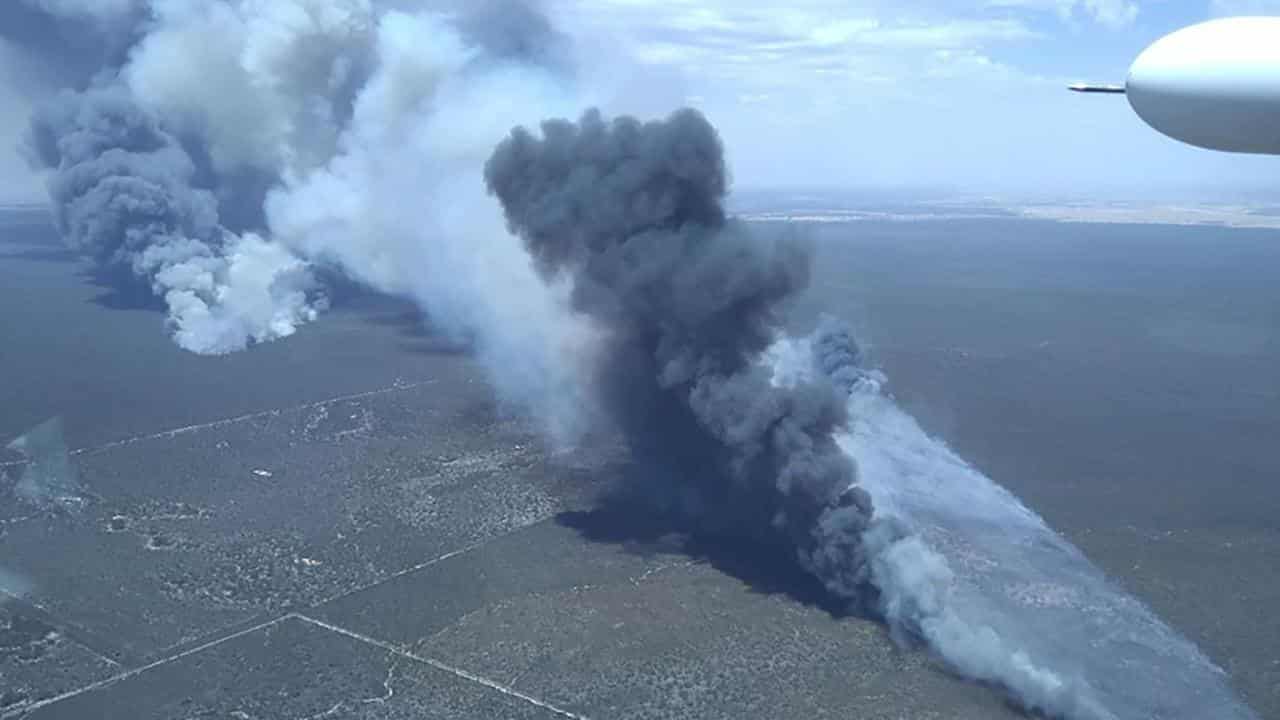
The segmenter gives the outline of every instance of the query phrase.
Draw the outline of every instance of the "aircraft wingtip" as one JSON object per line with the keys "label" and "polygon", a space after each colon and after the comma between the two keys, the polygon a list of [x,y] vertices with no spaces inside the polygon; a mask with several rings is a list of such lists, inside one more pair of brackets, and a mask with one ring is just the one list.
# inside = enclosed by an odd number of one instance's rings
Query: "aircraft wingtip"
{"label": "aircraft wingtip", "polygon": [[1122,94],[1126,91],[1124,85],[1104,84],[1096,84],[1078,83],[1067,86],[1069,90],[1084,93],[1101,93]]}

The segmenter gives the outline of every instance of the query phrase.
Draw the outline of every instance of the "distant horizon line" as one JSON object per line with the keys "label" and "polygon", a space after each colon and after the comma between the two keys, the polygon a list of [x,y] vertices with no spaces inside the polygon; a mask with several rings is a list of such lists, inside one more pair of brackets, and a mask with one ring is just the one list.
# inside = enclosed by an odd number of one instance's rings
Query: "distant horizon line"
{"label": "distant horizon line", "polygon": [[[916,185],[890,183],[882,184],[747,184],[732,184],[728,194],[730,199],[782,195],[843,196],[847,199],[916,201],[958,200],[977,201],[982,199],[1005,203],[1042,203],[1087,202],[1095,203],[1138,202],[1150,203],[1189,202],[1209,204],[1243,203],[1280,205],[1280,190],[1274,187],[1258,186],[1225,187],[1221,186],[1173,186],[1150,188],[1113,188],[1038,190],[999,189],[923,183]],[[0,210],[11,211],[46,208],[50,205],[46,198],[20,197],[0,200]]]}
{"label": "distant horizon line", "polygon": [[920,200],[941,198],[991,198],[1006,201],[1029,202],[1074,202],[1079,201],[1102,202],[1184,202],[1190,200],[1215,203],[1244,201],[1280,204],[1280,189],[1266,186],[1174,186],[1141,188],[1131,187],[1028,190],[964,187],[922,183],[918,185],[891,184],[841,185],[737,184],[730,189],[730,196],[770,194],[807,195],[861,195]]}

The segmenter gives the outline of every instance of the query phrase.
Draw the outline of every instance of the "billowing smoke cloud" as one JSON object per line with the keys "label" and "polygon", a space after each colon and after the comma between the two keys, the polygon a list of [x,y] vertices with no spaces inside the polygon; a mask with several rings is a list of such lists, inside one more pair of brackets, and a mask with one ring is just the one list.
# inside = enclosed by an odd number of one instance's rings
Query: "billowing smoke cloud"
{"label": "billowing smoke cloud", "polygon": [[[256,94],[220,81],[225,57],[193,58],[198,48],[214,55],[227,42],[245,42],[250,36],[218,21],[252,13],[279,20],[271,37],[296,39],[303,31],[289,26],[290,11],[325,9],[315,3],[188,3],[175,0],[94,2],[63,0],[25,0],[7,5],[12,22],[4,28],[30,56],[59,70],[53,78],[68,87],[38,110],[32,121],[28,152],[36,167],[49,170],[48,189],[57,225],[69,244],[95,262],[99,276],[126,291],[142,285],[169,306],[169,325],[179,346],[200,353],[225,353],[290,334],[324,308],[326,302],[306,262],[258,233],[238,231],[261,219],[264,191],[283,170],[290,148],[310,148],[317,143],[279,138],[283,114],[305,114],[296,106],[273,112],[248,103],[272,92],[270,72],[251,66],[249,54],[237,59],[264,89]],[[265,146],[227,149],[227,137],[264,138]],[[298,46],[281,63],[324,48]],[[199,40],[188,34],[198,15],[201,21]],[[221,108],[222,115],[196,112],[200,108]],[[273,78],[291,89],[290,78]],[[189,41],[179,49],[175,37]],[[219,211],[226,205],[228,223]]]}
{"label": "billowing smoke cloud", "polygon": [[[558,354],[582,354],[586,330],[570,320],[503,228],[495,204],[485,197],[479,171],[494,142],[512,125],[575,106],[564,86],[570,65],[566,41],[534,7],[520,2],[459,3],[433,12],[416,3],[328,0],[189,2],[185,0],[120,0],[105,4],[67,0],[25,0],[5,6],[15,22],[3,29],[33,63],[61,68],[49,81],[65,88],[34,117],[27,154],[46,171],[54,214],[68,243],[94,261],[101,275],[122,289],[139,287],[165,301],[176,342],[199,353],[224,353],[290,334],[327,307],[317,274],[341,273],[373,288],[414,298],[447,330],[472,337],[508,398],[517,404],[537,404],[569,425],[574,394],[566,362],[547,357],[546,346]],[[43,40],[21,40],[35,28]],[[56,37],[75,38],[72,51]]]}
{"label": "billowing smoke cloud", "polygon": [[174,137],[118,86],[66,94],[40,110],[32,125],[32,153],[44,166],[56,170],[48,184],[58,228],[71,247],[94,260],[103,275],[120,283],[144,282],[168,304],[174,339],[184,348],[201,353],[223,353],[243,348],[247,343],[283,337],[317,313],[312,277],[300,261],[254,234],[237,236],[219,225],[216,199],[210,191],[194,187],[195,164]]}
{"label": "billowing smoke cloud", "polygon": [[820,321],[810,340],[811,354],[817,370],[824,376],[830,378],[837,387],[847,393],[852,392],[862,384],[875,381],[873,375],[865,368],[862,350],[858,344],[851,328],[834,316],[824,315]]}
{"label": "billowing smoke cloud", "polygon": [[764,358],[780,335],[779,312],[785,300],[806,285],[810,257],[802,240],[725,218],[722,202],[728,185],[721,146],[715,131],[699,113],[685,109],[660,122],[641,123],[627,117],[608,122],[590,111],[577,123],[555,120],[543,123],[540,136],[519,127],[500,145],[486,166],[486,180],[546,278],[569,277],[573,307],[599,322],[605,337],[593,378],[607,410],[664,493],[674,478],[685,511],[717,532],[745,532],[789,547],[803,566],[849,603],[871,603],[902,640],[923,640],[958,671],[972,678],[1005,685],[1025,706],[1075,718],[1105,718],[1083,687],[1042,669],[989,628],[964,621],[946,603],[953,578],[946,562],[894,518],[876,518],[869,495],[857,485],[854,461],[837,444],[836,435],[847,431],[847,393],[876,381],[861,366],[861,354],[849,330],[827,320],[810,344],[816,369],[779,383]]}
{"label": "billowing smoke cloud", "polygon": [[[374,69],[353,100],[348,124],[337,141],[338,152],[325,164],[293,172],[266,197],[266,217],[276,239],[303,256],[340,267],[350,276],[373,287],[413,299],[427,310],[435,327],[468,339],[505,401],[544,420],[554,440],[568,441],[589,425],[586,399],[580,381],[580,360],[591,356],[595,336],[588,320],[570,313],[561,288],[546,285],[533,270],[527,254],[503,226],[500,208],[485,192],[481,169],[494,144],[512,125],[566,110],[581,102],[565,83],[559,65],[528,57],[519,43],[512,44],[510,30],[477,41],[474,14],[455,19],[433,14],[390,12],[379,18],[370,47]],[[530,47],[544,47],[552,40],[535,23]]]}
{"label": "billowing smoke cloud", "polygon": [[571,278],[573,306],[602,325],[606,338],[594,379],[607,411],[623,430],[638,457],[669,478],[675,476],[691,493],[692,509],[703,516],[731,518],[734,526],[787,543],[828,583],[855,592],[869,577],[860,539],[872,519],[869,498],[855,486],[855,465],[836,445],[832,434],[846,422],[845,401],[826,379],[776,386],[761,356],[778,334],[780,304],[808,282],[809,255],[802,241],[727,219],[722,204],[728,180],[717,133],[699,113],[684,109],[664,121],[644,124],[626,117],[609,122],[589,111],[578,124],[555,120],[543,123],[541,137],[519,128],[499,146],[485,168],[488,185],[502,203],[512,230],[523,238],[544,276]]}

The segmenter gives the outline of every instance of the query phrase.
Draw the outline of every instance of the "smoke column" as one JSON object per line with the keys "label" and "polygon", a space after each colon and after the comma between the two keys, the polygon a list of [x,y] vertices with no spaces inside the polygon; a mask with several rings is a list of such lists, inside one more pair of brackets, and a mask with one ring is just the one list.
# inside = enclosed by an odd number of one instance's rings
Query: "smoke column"
{"label": "smoke column", "polygon": [[[593,379],[608,415],[619,425],[638,459],[691,492],[687,500],[699,515],[715,516],[731,509],[734,525],[788,543],[829,582],[855,588],[867,578],[857,539],[871,518],[868,498],[854,486],[855,467],[834,441],[834,430],[846,424],[845,403],[825,379],[786,387],[773,385],[760,356],[777,334],[780,303],[808,282],[808,257],[805,246],[792,238],[765,233],[726,218],[722,203],[728,183],[718,135],[700,114],[686,109],[661,122],[642,123],[626,117],[606,123],[597,112],[588,112],[578,124],[558,120],[543,123],[541,139],[520,128],[499,146],[486,166],[486,182],[502,203],[511,229],[520,234],[545,277],[568,276],[573,307],[598,322],[606,335]],[[831,538],[819,538],[818,528],[830,528]]]}
{"label": "smoke column", "polygon": [[363,0],[112,0],[16,0],[0,4],[0,33],[27,66],[50,68],[37,76],[45,98],[34,118],[26,150],[35,165],[46,170],[53,214],[67,243],[93,261],[98,275],[126,294],[152,294],[167,304],[170,329],[178,345],[197,353],[223,353],[289,335],[327,308],[322,278],[339,275],[371,288],[415,300],[430,315],[434,326],[470,342],[507,404],[545,419],[551,438],[566,443],[585,426],[587,400],[576,381],[578,359],[591,356],[590,325],[567,309],[562,291],[538,278],[520,244],[504,230],[499,209],[485,193],[481,167],[496,142],[511,126],[582,106],[568,42],[533,5],[513,0],[433,4]]}
{"label": "smoke column", "polygon": [[[569,363],[542,357],[540,337],[562,338],[559,352],[582,354],[583,331],[567,321],[484,195],[480,168],[495,139],[514,124],[577,106],[564,87],[570,63],[564,40],[533,7],[519,2],[460,3],[441,13],[414,3],[343,0],[231,0],[222,3],[178,0],[14,0],[0,4],[0,36],[44,99],[32,120],[26,152],[35,167],[45,170],[55,222],[69,245],[93,261],[97,276],[128,296],[153,295],[167,305],[171,332],[179,346],[198,353],[223,353],[292,334],[328,306],[319,276],[336,273],[377,289],[418,300],[445,329],[471,337],[515,405],[574,403],[568,378],[553,392],[529,392],[530,378],[507,381],[508,375],[554,376]],[[478,303],[476,294],[526,297],[524,303]],[[568,419],[567,409],[546,412]]]}
{"label": "smoke column", "polygon": [[71,247],[95,261],[100,275],[119,284],[146,283],[168,306],[170,324],[178,345],[200,353],[222,353],[243,348],[250,341],[262,341],[289,335],[299,323],[312,319],[319,308],[308,296],[315,284],[302,262],[253,233],[238,236],[220,226],[215,195],[192,184],[196,166],[177,141],[117,87],[64,94],[42,109],[33,123],[32,144],[34,155],[47,168],[57,168],[48,185],[57,226]]}
{"label": "smoke column", "polygon": [[[801,239],[727,219],[722,204],[728,181],[716,131],[695,111],[683,110],[660,122],[641,123],[626,116],[609,122],[592,110],[578,122],[544,121],[539,134],[517,127],[486,164],[486,180],[545,277],[569,279],[571,305],[598,323],[604,336],[591,378],[607,414],[621,430],[644,468],[642,481],[713,533],[745,533],[789,547],[800,564],[850,604],[871,604],[902,642],[922,641],[960,675],[1004,687],[1023,708],[1070,719],[1253,717],[1231,694],[1217,668],[1135,601],[1116,591],[1083,557],[1013,498],[930,439],[879,393],[880,376],[862,368],[861,353],[848,329],[829,318],[791,357],[779,347],[779,313],[785,301],[807,283],[809,255]],[[860,485],[854,457],[873,470]],[[1062,588],[1076,594],[1064,605],[1055,604]]]}
{"label": "smoke column", "polygon": [[20,1],[5,4],[3,29],[18,39],[32,66],[48,66],[46,81],[64,87],[34,115],[27,150],[34,165],[49,171],[48,188],[56,223],[69,245],[93,261],[99,277],[131,296],[149,290],[169,307],[169,324],[178,344],[195,352],[220,353],[291,334],[296,326],[313,318],[325,303],[304,263],[253,233],[237,233],[219,216],[218,176],[208,167],[198,135],[179,136],[177,126],[140,101],[120,73],[144,67],[150,61],[135,43],[144,42],[149,12],[140,2]]}
{"label": "smoke column", "polygon": [[[799,238],[778,235],[727,218],[722,206],[728,179],[718,136],[702,115],[686,109],[663,121],[643,124],[627,117],[608,122],[590,111],[579,122],[545,121],[539,136],[519,127],[497,149],[485,167],[489,188],[502,202],[511,229],[522,237],[544,276],[571,278],[573,307],[598,321],[607,335],[594,378],[603,404],[662,493],[674,483],[687,513],[715,531],[743,532],[784,545],[833,592],[851,602],[878,591],[882,613],[901,631],[929,636],[928,624],[943,612],[943,594],[951,577],[898,522],[875,522],[870,496],[858,486],[854,463],[835,441],[848,422],[846,398],[826,376],[813,374],[789,383],[775,383],[764,353],[778,336],[781,304],[808,283],[809,251]],[[1024,660],[1020,666],[960,667],[974,678],[1007,683],[1030,707],[1073,712],[1082,693]],[[851,388],[858,355],[848,336],[831,335],[822,343],[824,367],[840,382]]]}

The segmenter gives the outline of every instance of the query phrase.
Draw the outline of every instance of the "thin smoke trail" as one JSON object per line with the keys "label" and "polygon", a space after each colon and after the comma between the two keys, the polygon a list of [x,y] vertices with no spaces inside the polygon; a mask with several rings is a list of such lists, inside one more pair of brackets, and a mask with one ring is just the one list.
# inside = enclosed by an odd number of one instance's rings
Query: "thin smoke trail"
{"label": "thin smoke trail", "polygon": [[1231,692],[1225,673],[1136,599],[1122,592],[1076,549],[1019,500],[926,433],[880,389],[883,378],[844,361],[861,359],[849,330],[828,318],[808,340],[778,346],[772,356],[781,381],[815,372],[833,377],[849,395],[851,424],[839,443],[860,464],[862,485],[874,499],[878,514],[906,525],[916,546],[885,558],[880,586],[893,585],[902,602],[886,619],[907,626],[956,669],[969,676],[1010,686],[1030,705],[1067,717],[1194,719],[1208,717],[1243,720],[1257,717]]}

